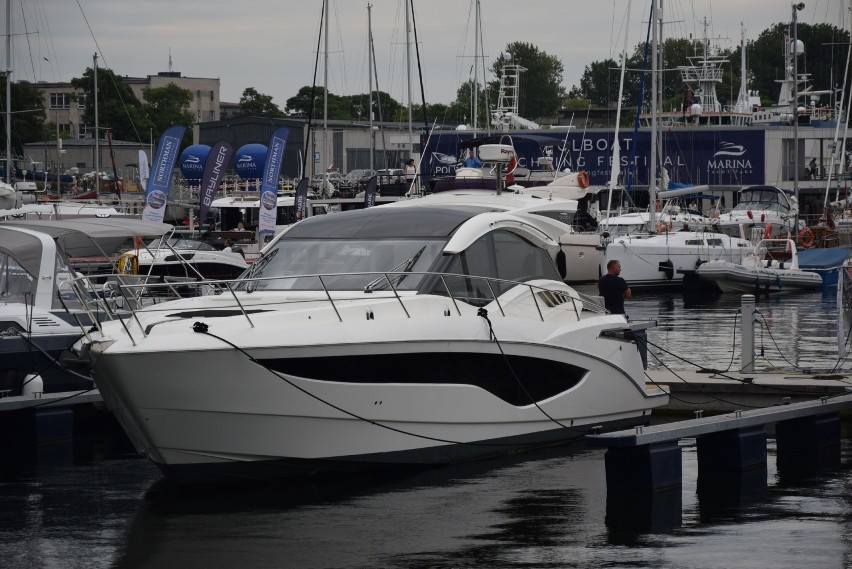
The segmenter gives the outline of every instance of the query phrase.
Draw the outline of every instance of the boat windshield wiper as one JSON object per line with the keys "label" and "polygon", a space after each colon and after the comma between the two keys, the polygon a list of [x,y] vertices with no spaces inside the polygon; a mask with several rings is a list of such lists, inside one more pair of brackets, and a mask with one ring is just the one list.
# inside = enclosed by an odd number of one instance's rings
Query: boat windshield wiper
{"label": "boat windshield wiper", "polygon": [[[411,257],[399,263],[384,273],[410,272],[426,248],[425,244]],[[364,291],[369,293],[377,289],[377,285],[383,281],[387,282],[384,275],[374,280],[365,286]],[[405,275],[398,275],[399,279],[397,284],[405,278]]]}

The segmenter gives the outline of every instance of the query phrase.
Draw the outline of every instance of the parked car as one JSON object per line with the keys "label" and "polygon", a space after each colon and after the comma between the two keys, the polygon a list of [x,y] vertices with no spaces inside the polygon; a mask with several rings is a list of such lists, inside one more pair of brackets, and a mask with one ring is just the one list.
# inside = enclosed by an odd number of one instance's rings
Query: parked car
{"label": "parked car", "polygon": [[364,189],[371,176],[376,174],[375,170],[369,169],[354,169],[343,177],[338,188],[342,197],[354,197],[356,193]]}

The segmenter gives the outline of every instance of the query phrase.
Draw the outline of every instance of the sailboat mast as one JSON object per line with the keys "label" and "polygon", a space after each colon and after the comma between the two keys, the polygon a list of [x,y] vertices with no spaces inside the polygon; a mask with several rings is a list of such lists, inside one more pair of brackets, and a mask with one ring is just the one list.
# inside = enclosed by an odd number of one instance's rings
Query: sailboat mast
{"label": "sailboat mast", "polygon": [[7,0],[6,5],[6,110],[5,117],[6,139],[6,182],[11,185],[11,169],[12,165],[11,150],[11,77],[12,73],[11,54],[11,39],[12,35],[11,12],[11,0]]}
{"label": "sailboat mast", "polygon": [[375,170],[375,137],[373,121],[373,72],[372,49],[373,41],[371,23],[371,11],[372,5],[368,3],[367,7],[368,17],[368,76],[369,80],[368,101],[369,128],[370,132],[370,149],[369,166],[370,170]]}
{"label": "sailboat mast", "polygon": [[627,11],[625,20],[621,70],[616,112],[616,122],[614,131],[610,177],[608,184],[607,213],[608,218],[612,208],[612,198],[613,190],[618,182],[618,174],[620,170],[620,147],[619,134],[624,83],[627,55],[627,29],[630,21],[631,5],[631,0],[628,0]]}
{"label": "sailboat mast", "polygon": [[[328,122],[327,118],[328,112],[328,64],[329,60],[328,56],[329,26],[328,0],[324,0],[324,47],[324,87],[323,130],[323,160],[327,161],[330,160],[328,148]],[[326,179],[327,181],[328,168],[326,168]]]}
{"label": "sailboat mast", "polygon": [[[95,171],[94,180],[96,196],[99,196],[100,166],[99,130],[98,105],[97,61],[98,57],[96,52],[93,56],[93,84],[94,100],[95,136],[95,150],[94,161]],[[57,185],[59,182],[57,179]]]}
{"label": "sailboat mast", "polygon": [[651,86],[651,110],[652,114],[651,129],[651,140],[649,172],[649,231],[653,231],[656,225],[655,218],[656,185],[657,167],[657,129],[658,107],[658,54],[659,30],[658,26],[660,9],[658,0],[652,0],[652,57]]}
{"label": "sailboat mast", "polygon": [[414,150],[413,143],[413,135],[412,92],[411,59],[411,42],[410,38],[411,32],[410,5],[409,0],[405,0],[406,40],[406,61],[407,83],[408,105],[408,129],[410,153],[413,154]]}
{"label": "sailboat mast", "polygon": [[479,84],[478,80],[479,74],[479,50],[480,40],[479,36],[480,32],[480,4],[479,0],[475,0],[475,31],[474,40],[475,44],[474,61],[474,89],[473,112],[473,124],[474,137],[477,137],[478,113],[478,104]]}

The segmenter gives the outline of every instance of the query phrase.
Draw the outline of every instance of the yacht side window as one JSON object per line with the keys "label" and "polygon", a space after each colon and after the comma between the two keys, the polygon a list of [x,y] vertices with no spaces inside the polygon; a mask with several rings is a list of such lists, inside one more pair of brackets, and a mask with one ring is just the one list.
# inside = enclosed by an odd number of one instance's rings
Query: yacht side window
{"label": "yacht side window", "polygon": [[33,276],[28,273],[13,257],[6,253],[0,252],[0,301],[7,302],[32,302],[32,294],[34,294],[35,285]]}

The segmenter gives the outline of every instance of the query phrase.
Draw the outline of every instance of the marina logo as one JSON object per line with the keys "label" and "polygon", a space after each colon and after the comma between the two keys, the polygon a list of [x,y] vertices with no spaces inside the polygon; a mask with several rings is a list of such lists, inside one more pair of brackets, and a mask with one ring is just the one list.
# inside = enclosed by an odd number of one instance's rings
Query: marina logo
{"label": "marina logo", "polygon": [[754,173],[754,166],[750,158],[743,156],[747,153],[745,146],[736,144],[729,142],[723,141],[719,143],[719,148],[714,154],[712,159],[708,161],[707,167],[708,171],[721,172],[736,172],[741,175]]}
{"label": "marina logo", "polygon": [[725,156],[735,156],[739,157],[745,154],[746,150],[744,146],[724,141],[719,143],[720,149],[715,152],[714,157]]}
{"label": "marina logo", "polygon": [[189,155],[184,161],[185,164],[199,164],[201,159],[197,156],[193,155]]}
{"label": "marina logo", "polygon": [[237,165],[240,167],[255,167],[254,159],[251,155],[243,154],[237,160]]}

